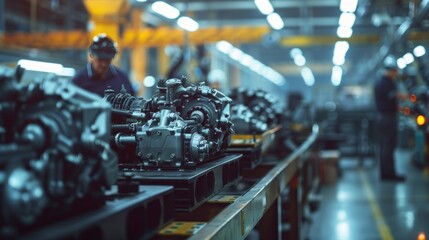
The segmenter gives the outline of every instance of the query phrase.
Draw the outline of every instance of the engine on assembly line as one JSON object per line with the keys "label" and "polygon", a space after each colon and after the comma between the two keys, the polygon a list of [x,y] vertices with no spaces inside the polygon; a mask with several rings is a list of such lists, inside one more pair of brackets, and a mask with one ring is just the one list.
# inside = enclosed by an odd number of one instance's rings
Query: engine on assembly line
{"label": "engine on assembly line", "polygon": [[263,90],[260,89],[256,90],[249,90],[241,88],[237,88],[232,91],[230,96],[232,99],[232,105],[231,110],[232,114],[231,118],[234,125],[234,129],[237,134],[260,134],[277,125],[280,123],[281,115],[281,109],[276,104],[279,102],[275,98]]}
{"label": "engine on assembly line", "polygon": [[111,89],[106,90],[104,99],[112,105],[112,132],[114,137],[112,145],[120,157],[120,163],[125,165],[138,166],[145,168],[158,168],[165,169],[190,168],[217,157],[229,144],[230,135],[233,131],[230,119],[230,99],[219,91],[203,84],[184,87],[181,79],[175,79],[162,80],[158,82],[158,93],[149,99],[136,98],[125,92],[115,93]]}
{"label": "engine on assembly line", "polygon": [[0,205],[1,209],[0,220],[0,226],[29,226],[36,223],[42,223],[71,212],[80,205],[86,207],[92,204],[99,204],[105,189],[109,188],[117,179],[117,158],[115,153],[109,149],[110,129],[110,106],[100,98],[69,83],[53,77],[31,83],[25,86],[19,83],[18,78],[11,69],[2,69],[0,75]]}

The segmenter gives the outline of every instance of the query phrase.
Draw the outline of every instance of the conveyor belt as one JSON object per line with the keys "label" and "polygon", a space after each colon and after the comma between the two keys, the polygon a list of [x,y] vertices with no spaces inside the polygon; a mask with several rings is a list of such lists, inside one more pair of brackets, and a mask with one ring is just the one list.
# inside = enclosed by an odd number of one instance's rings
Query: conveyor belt
{"label": "conveyor belt", "polygon": [[314,143],[318,134],[319,128],[316,124],[312,129],[312,133],[307,139],[298,149],[279,163],[271,170],[245,194],[237,199],[236,201],[228,206],[209,222],[199,231],[189,239],[241,239],[245,238],[277,199],[283,189],[285,189],[289,182],[293,178],[299,167],[300,163],[312,155],[305,154],[311,147]]}

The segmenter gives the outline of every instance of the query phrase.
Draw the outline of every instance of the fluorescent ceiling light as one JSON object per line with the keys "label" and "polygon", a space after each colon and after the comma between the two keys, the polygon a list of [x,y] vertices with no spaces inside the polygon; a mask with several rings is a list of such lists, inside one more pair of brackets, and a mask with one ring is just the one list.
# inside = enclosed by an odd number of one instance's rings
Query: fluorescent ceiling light
{"label": "fluorescent ceiling light", "polygon": [[262,14],[267,15],[273,13],[274,9],[269,0],[254,0],[255,4],[258,9]]}
{"label": "fluorescent ceiling light", "polygon": [[339,25],[344,27],[348,27],[351,28],[354,24],[356,17],[354,13],[345,13],[343,12],[340,16],[339,21]]}
{"label": "fluorescent ceiling light", "polygon": [[138,2],[146,2],[148,0],[135,0]]}
{"label": "fluorescent ceiling light", "polygon": [[244,53],[239,49],[238,48],[234,48],[230,53],[229,56],[233,59],[237,61],[241,60],[239,59],[243,57]]}
{"label": "fluorescent ceiling light", "polygon": [[245,53],[242,57],[241,61],[239,62],[243,65],[249,67],[251,63],[254,59],[250,55],[246,54]]}
{"label": "fluorescent ceiling light", "polygon": [[292,59],[293,57],[293,59],[298,55],[303,55],[302,51],[300,50],[302,49],[297,48],[293,48],[292,50],[291,48],[290,55]]}
{"label": "fluorescent ceiling light", "polygon": [[43,72],[46,72],[58,74],[62,72],[63,67],[61,64],[44,62],[28,60],[26,60],[22,59],[24,60],[19,60],[17,64],[26,69],[27,70]]}
{"label": "fluorescent ceiling light", "polygon": [[276,84],[276,85],[281,86],[285,84],[285,81],[283,77],[282,76],[278,76],[274,78],[270,78],[269,80]]}
{"label": "fluorescent ceiling light", "polygon": [[282,19],[279,14],[275,13],[272,13],[267,16],[267,20],[272,28],[276,30],[279,30],[283,28],[284,27],[284,23]]}
{"label": "fluorescent ceiling light", "polygon": [[405,68],[407,64],[406,63],[404,59],[403,58],[399,58],[398,60],[397,58],[397,64],[398,68],[403,69]]}
{"label": "fluorescent ceiling light", "polygon": [[270,76],[269,76],[273,70],[269,67],[268,66],[264,66],[262,69],[262,72],[261,70],[260,74],[265,77],[270,78]]}
{"label": "fluorescent ceiling light", "polygon": [[306,67],[304,67],[304,69],[303,67],[301,71],[302,79],[303,77],[305,84],[306,82],[306,85],[310,86],[314,85],[315,81],[315,79],[313,74],[310,68]]}
{"label": "fluorescent ceiling light", "polygon": [[199,25],[196,21],[191,18],[186,16],[181,16],[177,21],[178,26],[185,30],[190,32],[194,32],[194,31],[198,30],[199,26]]}
{"label": "fluorescent ceiling light", "polygon": [[409,64],[413,62],[414,60],[414,56],[410,53],[408,53],[404,55],[403,58],[404,59],[406,64]]}
{"label": "fluorescent ceiling light", "polygon": [[334,66],[332,69],[331,81],[334,86],[336,86],[340,85],[343,71],[341,67],[339,66]]}
{"label": "fluorescent ceiling light", "polygon": [[257,73],[260,73],[264,67],[264,65],[257,60],[256,60],[252,61],[252,62],[250,66],[250,69]]}
{"label": "fluorescent ceiling light", "polygon": [[220,51],[226,54],[227,54],[234,48],[233,45],[226,41],[220,41],[216,43],[216,48]]}
{"label": "fluorescent ceiling light", "polygon": [[420,45],[420,46],[415,47],[413,51],[413,52],[416,57],[420,57],[424,55],[426,52],[424,47]]}
{"label": "fluorescent ceiling light", "polygon": [[167,18],[172,19],[179,17],[180,13],[180,11],[176,8],[162,1],[157,1],[152,4],[151,7],[153,11]]}
{"label": "fluorescent ceiling light", "polygon": [[345,56],[343,55],[335,55],[333,56],[333,60],[332,60],[334,65],[343,65],[345,62]]}
{"label": "fluorescent ceiling light", "polygon": [[358,1],[359,0],[341,0],[340,6],[340,10],[343,12],[355,12],[357,7]]}
{"label": "fluorescent ceiling light", "polygon": [[145,76],[143,83],[145,87],[153,87],[155,85],[156,81],[156,79],[152,76],[147,76],[146,78]]}
{"label": "fluorescent ceiling light", "polygon": [[56,75],[68,77],[73,77],[75,75],[76,71],[74,68],[63,67],[61,71],[62,72],[60,72]]}
{"label": "fluorescent ceiling light", "polygon": [[334,55],[345,55],[347,52],[349,48],[349,43],[346,41],[337,41],[335,44],[334,51]]}
{"label": "fluorescent ceiling light", "polygon": [[337,33],[338,37],[343,38],[350,38],[353,32],[353,30],[351,28],[347,27],[339,26],[337,30]]}
{"label": "fluorescent ceiling light", "polygon": [[294,59],[295,64],[298,66],[304,66],[306,62],[306,61],[305,57],[301,55],[297,55]]}

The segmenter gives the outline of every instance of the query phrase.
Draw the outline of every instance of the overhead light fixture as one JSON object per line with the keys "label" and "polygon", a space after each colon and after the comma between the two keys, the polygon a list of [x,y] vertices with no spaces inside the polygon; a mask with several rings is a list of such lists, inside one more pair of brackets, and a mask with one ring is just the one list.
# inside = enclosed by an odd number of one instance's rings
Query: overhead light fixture
{"label": "overhead light fixture", "polygon": [[24,69],[34,71],[45,72],[59,74],[62,72],[63,68],[62,64],[44,62],[38,61],[28,60],[22,59],[17,62],[17,64],[24,68]]}
{"label": "overhead light fixture", "polygon": [[356,19],[356,17],[354,13],[345,13],[343,12],[340,16],[339,21],[339,25],[345,27],[347,27],[351,28],[353,26]]}
{"label": "overhead light fixture", "polygon": [[341,0],[340,5],[340,10],[343,12],[350,12],[354,13],[356,10],[358,2],[358,0]]}
{"label": "overhead light fixture", "polygon": [[335,43],[334,50],[334,55],[345,55],[347,52],[349,48],[349,43],[346,41],[338,41]]}
{"label": "overhead light fixture", "polygon": [[346,41],[337,41],[335,44],[333,54],[333,60],[332,60],[334,65],[341,65],[345,63],[345,56],[349,48],[349,43]]}
{"label": "overhead light fixture", "polygon": [[228,53],[234,48],[233,45],[226,41],[220,41],[216,43],[216,48],[220,51],[226,54],[230,54]]}
{"label": "overhead light fixture", "polygon": [[302,49],[297,48],[293,48],[292,50],[291,48],[290,55],[292,59],[293,57],[293,59],[298,55],[303,55],[302,51],[300,50]]}
{"label": "overhead light fixture", "polygon": [[336,86],[340,85],[343,71],[341,67],[339,66],[334,66],[332,69],[331,81],[334,86]]}
{"label": "overhead light fixture", "polygon": [[56,75],[67,77],[73,77],[75,75],[76,71],[74,68],[63,67],[61,71],[62,72],[60,72]]}
{"label": "overhead light fixture", "polygon": [[263,64],[259,61],[255,59],[238,48],[235,48],[233,45],[226,41],[220,41],[216,43],[216,47],[219,51],[229,55],[230,58],[240,63],[244,66],[277,85],[280,86],[284,85],[286,81],[285,80],[282,75],[277,72],[271,68]]}
{"label": "overhead light fixture", "polygon": [[152,4],[151,7],[153,11],[167,18],[172,19],[179,17],[180,13],[180,11],[176,8],[162,1],[157,1]]}
{"label": "overhead light fixture", "polygon": [[334,55],[332,60],[334,65],[338,65],[336,66],[343,65],[345,62],[345,56],[343,55]]}
{"label": "overhead light fixture", "polygon": [[272,13],[267,16],[267,20],[270,25],[273,29],[278,30],[282,29],[284,27],[284,23],[282,19],[279,14],[275,13]]}
{"label": "overhead light fixture", "polygon": [[306,84],[306,85],[310,86],[314,85],[315,81],[314,75],[313,74],[310,68],[306,67],[303,67],[301,70],[301,75],[304,80],[304,81]]}
{"label": "overhead light fixture", "polygon": [[257,73],[260,73],[264,67],[264,65],[260,62],[258,60],[254,60],[254,62],[253,60],[250,66],[250,69]]}
{"label": "overhead light fixture", "polygon": [[416,46],[413,51],[414,56],[419,57],[423,57],[421,56],[425,55],[426,51],[424,47],[420,45],[421,46]]}
{"label": "overhead light fixture", "polygon": [[407,65],[413,62],[414,60],[414,56],[410,53],[408,53],[404,55],[403,58],[405,61],[405,62]]}
{"label": "overhead light fixture", "polygon": [[262,14],[267,15],[273,13],[274,9],[269,0],[254,0],[255,4],[258,9]]}
{"label": "overhead light fixture", "polygon": [[352,36],[353,30],[349,27],[347,27],[339,26],[337,30],[337,36],[341,38],[350,38]]}
{"label": "overhead light fixture", "polygon": [[135,0],[138,2],[146,2],[148,0]]}
{"label": "overhead light fixture", "polygon": [[304,66],[306,62],[306,60],[304,56],[302,55],[297,55],[294,59],[294,63],[298,66]]}
{"label": "overhead light fixture", "polygon": [[229,56],[233,59],[237,61],[238,61],[242,58],[244,54],[240,49],[236,48],[235,48],[230,52]]}
{"label": "overhead light fixture", "polygon": [[398,60],[397,58],[397,65],[399,69],[403,69],[405,68],[407,64],[403,58],[399,58]]}
{"label": "overhead light fixture", "polygon": [[152,76],[146,76],[144,79],[143,83],[145,87],[153,87],[155,85],[156,81],[156,79]]}
{"label": "overhead light fixture", "polygon": [[186,16],[181,16],[177,21],[178,26],[185,30],[190,32],[194,32],[194,31],[198,30],[199,26],[198,22],[197,22],[191,18]]}
{"label": "overhead light fixture", "polygon": [[251,63],[254,59],[250,55],[246,54],[245,53],[240,62],[240,63],[245,66],[249,67]]}

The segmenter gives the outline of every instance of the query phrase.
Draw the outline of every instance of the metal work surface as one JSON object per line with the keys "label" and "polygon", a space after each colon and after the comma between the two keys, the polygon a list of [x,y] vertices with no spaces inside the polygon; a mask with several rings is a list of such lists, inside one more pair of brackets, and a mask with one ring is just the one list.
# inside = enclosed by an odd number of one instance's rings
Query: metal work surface
{"label": "metal work surface", "polygon": [[126,196],[117,194],[116,187],[113,187],[111,192],[106,196],[110,200],[104,205],[99,208],[78,215],[37,229],[38,230],[22,233],[18,236],[12,238],[21,239],[75,239],[78,235],[80,239],[148,239],[154,235],[159,229],[173,220],[173,188],[170,186],[140,186],[140,193],[134,195]]}
{"label": "metal work surface", "polygon": [[311,134],[303,144],[294,152],[282,161],[275,167],[251,189],[244,195],[238,199],[219,214],[202,229],[196,234],[189,239],[244,239],[255,226],[269,208],[278,197],[280,193],[287,185],[298,169],[298,165],[301,160],[303,155],[307,152],[315,141],[319,131],[319,127],[314,125]]}

